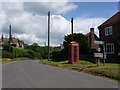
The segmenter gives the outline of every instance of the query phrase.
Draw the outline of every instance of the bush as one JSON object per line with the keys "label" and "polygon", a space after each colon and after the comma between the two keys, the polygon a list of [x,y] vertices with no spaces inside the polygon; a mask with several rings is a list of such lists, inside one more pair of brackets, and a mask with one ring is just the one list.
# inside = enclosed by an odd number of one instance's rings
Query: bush
{"label": "bush", "polygon": [[12,47],[12,53],[15,58],[20,57],[24,57],[24,50],[22,49],[20,49]]}
{"label": "bush", "polygon": [[55,61],[63,61],[67,59],[68,57],[66,50],[62,49],[64,50],[58,51],[53,51],[52,54],[52,59]]}
{"label": "bush", "polygon": [[37,58],[38,54],[35,52],[31,50],[27,50],[28,56],[28,57],[33,59]]}
{"label": "bush", "polygon": [[[43,58],[47,58],[48,47],[42,47],[37,45],[39,44],[36,43],[31,44],[33,45],[28,45],[26,48],[26,49],[34,51],[34,52],[38,54],[35,54],[38,56],[36,57],[40,59]],[[31,51],[30,52],[31,54]]]}
{"label": "bush", "polygon": [[12,51],[12,46],[8,45],[3,45],[3,51],[13,52]]}
{"label": "bush", "polygon": [[2,58],[11,58],[12,60],[13,56],[10,52],[4,51],[2,51]]}
{"label": "bush", "polygon": [[[44,56],[44,52],[43,51],[45,50],[43,48],[40,48],[40,50],[41,52],[39,52],[37,50],[35,51],[35,50],[31,50],[31,49],[19,49],[19,48],[12,47],[13,46],[5,45],[3,46],[3,51],[4,53],[3,53],[3,56],[4,58],[9,58],[9,57],[13,58],[14,57],[14,58],[19,58],[19,57],[27,57],[32,59],[42,59],[42,56]],[[35,47],[34,48],[35,48]],[[37,52],[36,51],[37,51]]]}

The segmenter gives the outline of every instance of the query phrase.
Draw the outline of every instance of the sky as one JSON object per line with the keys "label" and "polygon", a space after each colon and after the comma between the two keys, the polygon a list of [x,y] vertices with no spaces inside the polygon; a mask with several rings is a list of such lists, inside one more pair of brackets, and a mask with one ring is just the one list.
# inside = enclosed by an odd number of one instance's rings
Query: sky
{"label": "sky", "polygon": [[51,20],[50,37],[50,41],[51,41],[50,45],[53,46],[58,46],[63,43],[64,37],[65,35],[70,34],[71,30],[71,18],[74,18],[74,33],[81,33],[85,34],[89,33],[91,27],[95,28],[95,35],[96,33],[99,37],[99,32],[97,28],[97,27],[113,15],[118,11],[118,2],[68,2],[68,0],[64,0],[64,2],[4,2],[0,3],[2,11],[1,13],[0,11],[0,18],[2,22],[0,22],[1,23],[0,28],[2,31],[0,34],[4,34],[5,37],[8,37],[8,31],[9,33],[8,27],[11,23],[12,27],[12,36],[18,38],[22,40],[24,40],[25,43],[30,44],[35,43],[35,42],[42,46],[44,46],[46,41],[46,45],[47,43],[47,29],[48,31],[47,24],[47,14],[49,10],[51,13]]}

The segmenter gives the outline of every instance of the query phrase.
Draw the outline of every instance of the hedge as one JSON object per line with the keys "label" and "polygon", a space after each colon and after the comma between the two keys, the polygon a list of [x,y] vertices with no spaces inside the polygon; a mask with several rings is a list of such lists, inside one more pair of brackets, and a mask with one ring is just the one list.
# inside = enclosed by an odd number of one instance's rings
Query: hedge
{"label": "hedge", "polygon": [[12,53],[6,51],[2,51],[2,58],[11,58],[12,60],[13,56]]}
{"label": "hedge", "polygon": [[52,54],[52,59],[55,61],[63,61],[68,59],[67,52],[63,49],[64,50],[57,51],[53,51]]}
{"label": "hedge", "polygon": [[42,59],[41,54],[29,49],[21,49],[13,47],[6,45],[5,44],[2,54],[3,58],[14,58],[12,57],[16,58],[21,57],[26,57],[34,59],[41,59],[41,57]]}

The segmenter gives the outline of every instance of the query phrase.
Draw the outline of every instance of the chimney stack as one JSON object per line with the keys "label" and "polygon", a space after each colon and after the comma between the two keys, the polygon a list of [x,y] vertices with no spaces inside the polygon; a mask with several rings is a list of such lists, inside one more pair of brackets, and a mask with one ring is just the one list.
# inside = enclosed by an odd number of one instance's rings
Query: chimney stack
{"label": "chimney stack", "polygon": [[90,32],[93,33],[94,33],[94,28],[90,28]]}

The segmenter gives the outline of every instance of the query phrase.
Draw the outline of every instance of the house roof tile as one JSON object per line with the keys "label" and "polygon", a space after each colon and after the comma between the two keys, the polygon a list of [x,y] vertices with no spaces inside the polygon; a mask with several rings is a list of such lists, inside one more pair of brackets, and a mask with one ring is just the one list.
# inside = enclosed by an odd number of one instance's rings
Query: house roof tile
{"label": "house roof tile", "polygon": [[106,25],[114,23],[120,20],[120,12],[117,12],[116,14],[111,17],[102,24],[99,26],[97,27],[99,28]]}

